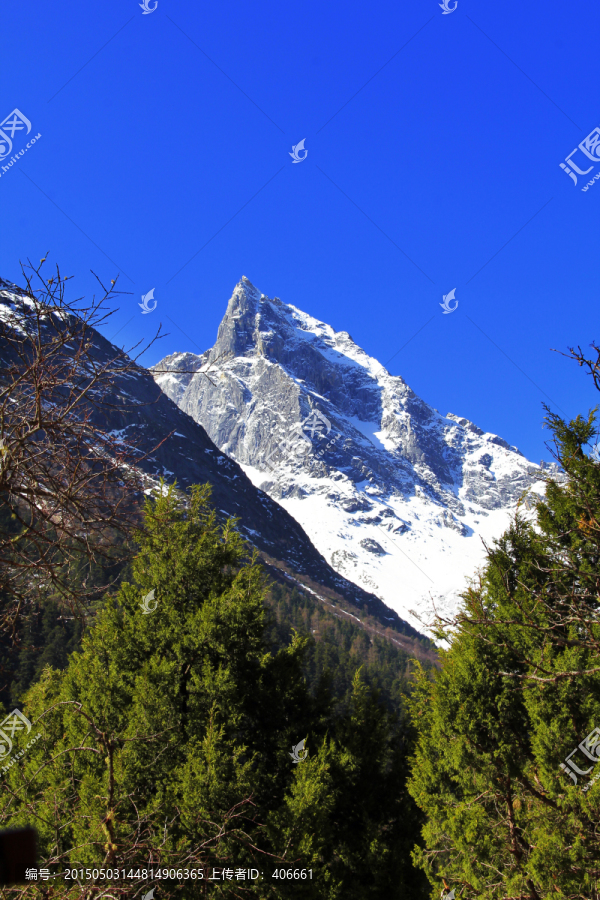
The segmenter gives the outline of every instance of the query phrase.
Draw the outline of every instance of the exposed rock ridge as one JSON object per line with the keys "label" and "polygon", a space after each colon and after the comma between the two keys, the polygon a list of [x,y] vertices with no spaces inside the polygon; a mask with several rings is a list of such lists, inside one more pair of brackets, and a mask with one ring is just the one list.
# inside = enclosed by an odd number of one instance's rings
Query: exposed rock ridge
{"label": "exposed rock ridge", "polygon": [[[418,624],[410,609],[423,609],[430,595],[450,607],[484,553],[479,535],[488,540],[501,533],[525,491],[541,481],[518,449],[466,419],[450,413],[445,417],[416,395],[400,376],[394,376],[360,348],[346,331],[339,332],[291,305],[264,296],[245,277],[235,286],[213,347],[204,354],[172,354],[155,367],[157,384],[187,413],[203,426],[220,449],[241,465],[254,482],[292,513],[336,570],[376,593],[404,617]],[[183,371],[209,366],[211,379]]]}

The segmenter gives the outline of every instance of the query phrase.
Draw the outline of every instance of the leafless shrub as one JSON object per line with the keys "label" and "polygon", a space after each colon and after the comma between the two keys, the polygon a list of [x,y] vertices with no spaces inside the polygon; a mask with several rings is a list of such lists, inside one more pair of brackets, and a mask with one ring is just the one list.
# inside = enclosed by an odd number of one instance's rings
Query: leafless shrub
{"label": "leafless shrub", "polygon": [[107,583],[87,585],[85,575],[92,563],[123,560],[130,551],[128,544],[138,523],[136,498],[143,488],[138,463],[158,448],[144,452],[107,429],[107,415],[120,398],[117,384],[141,371],[137,360],[159,335],[141,349],[139,344],[127,352],[116,348],[94,332],[112,316],[106,304],[117,295],[114,280],[108,288],[99,281],[102,295],[89,301],[66,299],[66,281],[59,271],[46,281],[42,274],[43,259],[38,266],[23,267],[24,289],[0,281],[0,634],[15,641],[21,621],[44,599],[54,598],[78,614],[106,589]]}

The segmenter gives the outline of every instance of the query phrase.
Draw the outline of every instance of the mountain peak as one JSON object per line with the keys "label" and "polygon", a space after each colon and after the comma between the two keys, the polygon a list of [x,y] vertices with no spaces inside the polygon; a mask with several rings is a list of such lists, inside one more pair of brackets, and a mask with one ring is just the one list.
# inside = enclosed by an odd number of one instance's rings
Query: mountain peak
{"label": "mountain peak", "polygon": [[[121,374],[117,369],[105,402],[94,405],[94,427],[113,439],[115,447],[128,447],[137,457],[136,467],[144,483],[144,492],[149,495],[160,488],[161,477],[185,490],[196,484],[211,483],[211,502],[218,515],[238,519],[237,529],[258,549],[274,580],[287,581],[310,593],[345,617],[356,619],[354,613],[365,608],[387,628],[391,623],[395,640],[412,651],[412,638],[419,638],[418,634],[370,592],[364,590],[342,577],[326,562],[294,518],[275,502],[254,486],[238,465],[217,448],[200,424],[182,410],[186,391],[194,379],[209,380],[194,373],[205,364],[207,354],[172,353],[149,372],[140,366],[134,371],[124,368]],[[25,290],[0,278],[0,319],[5,336],[13,329],[20,334],[20,312],[31,302]],[[90,352],[98,366],[114,369],[114,361],[122,352],[92,327],[87,330]],[[11,350],[11,341],[0,341],[0,366],[3,372],[21,364]],[[53,341],[54,331],[47,318],[42,325],[42,342]],[[62,344],[57,359],[69,361],[73,348]],[[162,379],[163,388],[162,393],[155,383]],[[176,403],[170,399],[170,394],[177,394]],[[104,454],[107,446],[103,443],[99,450]],[[117,454],[113,462],[122,464]],[[418,656],[423,649],[419,641]],[[245,285],[249,295],[252,286]]]}
{"label": "mountain peak", "polygon": [[261,295],[245,275],[237,284],[229,300],[226,311],[218,330],[217,341],[209,357],[210,361],[214,362],[217,357],[243,356],[254,351],[255,340],[254,336],[256,316]]}
{"label": "mountain peak", "polygon": [[338,331],[294,306],[263,295],[244,277],[230,299],[210,356],[214,376],[211,381],[199,375],[154,376],[165,393],[205,428],[220,449],[241,465],[254,484],[282,505],[302,525],[318,549],[338,572],[374,594],[418,627],[410,609],[423,610],[433,594],[440,610],[453,608],[466,580],[483,560],[483,543],[498,537],[507,526],[525,491],[536,482],[524,457],[499,436],[485,432],[469,420],[451,413],[445,417],[416,395],[400,376],[394,376],[357,345],[346,331]]}
{"label": "mountain peak", "polygon": [[246,276],[243,276],[234,289],[232,297],[241,296],[241,295],[249,297],[256,297],[260,298],[261,294]]}

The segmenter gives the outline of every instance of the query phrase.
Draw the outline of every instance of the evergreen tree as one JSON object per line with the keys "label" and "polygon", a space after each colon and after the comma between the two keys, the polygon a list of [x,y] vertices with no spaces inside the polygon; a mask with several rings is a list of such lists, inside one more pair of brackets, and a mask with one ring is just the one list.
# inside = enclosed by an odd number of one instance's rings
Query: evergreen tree
{"label": "evergreen tree", "polygon": [[337,723],[336,740],[325,740],[316,755],[301,767],[282,808],[270,817],[269,823],[275,845],[281,846],[300,838],[300,851],[314,869],[315,890],[306,896],[346,900],[366,900],[370,898],[425,898],[426,882],[421,873],[409,865],[410,854],[421,819],[406,790],[407,767],[406,736],[401,734],[393,719],[361,680],[361,674],[358,670],[354,676],[348,714]]}
{"label": "evergreen tree", "polygon": [[[321,691],[312,697],[301,669],[307,639],[296,634],[288,645],[275,651],[269,648],[264,576],[231,521],[221,526],[208,504],[209,488],[195,487],[185,505],[171,488],[146,504],[145,529],[133,567],[133,583],[123,583],[115,597],[109,597],[63,673],[48,667],[26,696],[24,710],[41,736],[5,774],[0,795],[0,823],[13,827],[35,821],[44,865],[50,868],[143,869],[256,868],[263,876],[251,886],[232,879],[213,883],[185,880],[181,875],[160,880],[160,897],[200,897],[217,886],[221,896],[239,896],[248,891],[259,897],[306,897],[333,900],[344,897],[403,897],[409,884],[420,897],[421,874],[412,870],[407,851],[416,812],[404,788],[405,755],[390,715],[356,678],[347,716],[334,717],[330,698]],[[81,897],[81,889],[67,882],[26,889],[30,896]],[[135,896],[158,883],[142,880],[111,883],[112,896]],[[309,757],[294,765],[289,750],[306,738]],[[312,870],[312,879],[272,878],[274,871]],[[88,897],[101,896],[107,883],[83,881]]]}
{"label": "evergreen tree", "polygon": [[[411,708],[420,735],[409,789],[428,819],[423,831],[426,847],[415,850],[415,859],[430,877],[433,898],[444,886],[456,889],[456,898],[544,900],[597,900],[600,896],[600,784],[592,781],[600,755],[600,568],[600,465],[584,451],[596,435],[594,413],[567,423],[548,412],[547,421],[554,434],[556,456],[566,475],[566,480],[549,479],[545,498],[538,503],[535,524],[518,512],[513,524],[489,552],[481,578],[463,595],[464,607],[453,629],[438,632],[452,644],[443,654],[443,668],[433,684],[422,672]],[[584,775],[578,774],[564,762],[574,750],[572,761]]]}

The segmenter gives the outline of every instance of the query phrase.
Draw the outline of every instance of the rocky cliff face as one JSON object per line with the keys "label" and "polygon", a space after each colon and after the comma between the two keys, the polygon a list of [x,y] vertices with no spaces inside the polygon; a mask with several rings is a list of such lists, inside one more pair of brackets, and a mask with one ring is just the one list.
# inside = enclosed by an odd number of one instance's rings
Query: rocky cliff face
{"label": "rocky cliff face", "polygon": [[518,449],[455,414],[442,415],[417,396],[401,377],[393,376],[358,346],[347,332],[340,332],[276,298],[268,299],[244,277],[232,293],[213,348],[200,356],[191,353],[170,355],[154,368],[154,378],[165,393],[204,428],[218,447],[241,466],[253,482],[279,503],[300,523],[322,554],[340,574],[380,597],[404,618],[419,626],[417,615],[425,615],[433,600],[442,609],[454,609],[460,592],[483,558],[483,541],[501,535],[526,488],[543,489],[540,470],[528,463]]}
{"label": "rocky cliff face", "polygon": [[[101,430],[139,452],[138,468],[147,475],[147,492],[158,485],[158,479],[163,476],[168,483],[175,481],[183,488],[208,482],[212,485],[212,502],[220,516],[232,516],[239,519],[238,528],[246,540],[257,548],[269,569],[269,575],[303,587],[322,601],[336,609],[336,615],[360,618],[365,611],[392,632],[390,639],[411,652],[414,638],[420,646],[420,636],[374,595],[336,572],[313,545],[297,521],[268,496],[256,487],[235,462],[215,446],[203,427],[187,415],[160,390],[147,370],[139,366],[135,372],[116,378],[101,412],[94,413],[93,418]],[[14,321],[15,313],[22,313],[24,300],[22,289],[0,279],[0,321],[7,324]],[[114,358],[119,350],[92,328],[91,335],[94,356],[99,366]],[[10,365],[19,363],[11,354],[9,344],[0,336],[0,381]],[[182,356],[179,367],[187,367]],[[188,363],[198,365],[194,356]]]}

